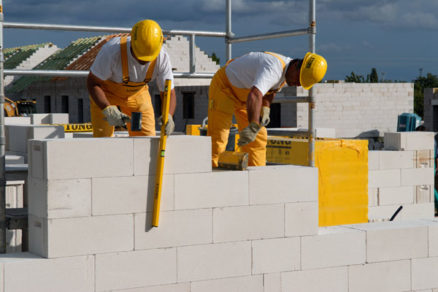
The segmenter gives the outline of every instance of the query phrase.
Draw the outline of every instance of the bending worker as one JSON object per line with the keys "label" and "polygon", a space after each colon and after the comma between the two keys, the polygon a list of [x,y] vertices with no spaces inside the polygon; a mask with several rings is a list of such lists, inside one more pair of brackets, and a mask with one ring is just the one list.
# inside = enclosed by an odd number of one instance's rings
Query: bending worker
{"label": "bending worker", "polygon": [[290,86],[301,86],[308,90],[316,83],[322,80],[327,70],[326,60],[322,56],[308,52],[303,59],[294,59],[270,52],[252,52],[231,60],[215,74],[211,82],[209,90],[208,133],[212,140],[212,165],[217,168],[219,155],[225,150],[234,113],[238,125],[240,137],[238,144],[244,152],[249,153],[248,166],[261,166],[266,165],[266,156],[267,134],[266,127],[270,121],[270,105],[276,93],[286,84]]}
{"label": "bending worker", "polygon": [[[155,79],[162,99],[164,95],[164,84],[166,79],[172,79],[172,86],[168,122],[166,126],[166,134],[170,135],[173,131],[175,126],[172,117],[175,111],[176,101],[175,91],[173,87],[173,77],[170,60],[166,51],[162,49],[163,35],[160,26],[154,20],[141,20],[133,26],[130,36],[114,37],[102,47],[90,69],[87,85],[90,96],[90,104],[91,120],[93,128],[93,137],[109,137],[113,135],[115,126],[127,126],[130,136],[155,136],[155,117],[150,95],[148,89],[149,82]],[[130,132],[130,117],[132,112],[141,112],[141,132]]]}

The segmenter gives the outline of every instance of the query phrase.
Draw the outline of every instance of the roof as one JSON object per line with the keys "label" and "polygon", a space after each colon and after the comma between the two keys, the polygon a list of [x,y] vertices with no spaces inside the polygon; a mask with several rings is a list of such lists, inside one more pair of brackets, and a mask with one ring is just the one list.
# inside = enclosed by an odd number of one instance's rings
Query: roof
{"label": "roof", "polygon": [[45,46],[51,46],[54,44],[50,43],[45,43],[41,44],[29,45],[20,47],[5,49],[4,52],[5,61],[4,66],[5,69],[13,69],[17,67],[17,66],[27,59],[39,49]]}
{"label": "roof", "polygon": [[[34,70],[62,70],[66,68],[70,63],[93,47],[102,40],[102,37],[97,37],[81,38],[73,42],[68,46],[64,49],[58,51],[49,57],[44,61],[35,67],[34,66]],[[29,76],[25,76],[10,84],[6,89],[6,93],[17,93],[23,90],[29,86],[36,81],[46,81],[51,79],[51,77]]]}

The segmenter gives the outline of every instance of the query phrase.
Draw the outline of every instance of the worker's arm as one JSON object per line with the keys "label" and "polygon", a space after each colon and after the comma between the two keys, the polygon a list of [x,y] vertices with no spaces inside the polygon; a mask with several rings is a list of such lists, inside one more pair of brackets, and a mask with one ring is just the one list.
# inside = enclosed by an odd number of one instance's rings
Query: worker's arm
{"label": "worker's arm", "polygon": [[262,102],[262,106],[270,107],[270,105],[271,105],[276,93],[270,93],[266,94],[263,98]]}
{"label": "worker's arm", "polygon": [[275,93],[269,93],[264,96],[262,100],[262,105],[261,116],[262,114],[261,121],[261,125],[265,127],[270,123],[270,106],[275,96]]}
{"label": "worker's arm", "polygon": [[259,124],[260,122],[260,115],[262,104],[263,95],[259,89],[257,87],[253,86],[250,91],[247,98],[247,107],[248,119],[249,123],[253,122]]}
{"label": "worker's arm", "polygon": [[108,123],[113,126],[125,126],[126,122],[130,122],[130,117],[119,110],[116,105],[111,105],[108,100],[102,88],[103,81],[94,75],[90,72],[87,79],[87,87],[91,97],[96,104],[102,111]]}
{"label": "worker's arm", "polygon": [[102,88],[103,80],[100,79],[90,72],[87,79],[87,86],[89,93],[93,100],[99,108],[103,109],[110,105],[110,104]]}

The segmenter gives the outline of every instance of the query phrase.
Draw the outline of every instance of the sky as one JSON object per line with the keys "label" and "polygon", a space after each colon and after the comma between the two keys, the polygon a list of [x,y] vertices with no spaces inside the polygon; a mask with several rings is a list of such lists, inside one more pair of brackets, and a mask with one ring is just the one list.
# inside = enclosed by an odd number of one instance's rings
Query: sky
{"label": "sky", "polygon": [[[342,80],[352,72],[365,76],[371,72],[371,68],[376,68],[380,78],[387,80],[411,82],[420,76],[424,76],[428,73],[438,75],[438,12],[438,0],[316,0],[316,52],[324,56],[328,64],[328,70],[324,80]],[[141,19],[155,19],[164,30],[176,29],[225,32],[226,28],[226,0],[161,0],[157,1],[145,0],[73,0],[3,0],[4,22],[11,22],[124,27],[128,28]],[[308,28],[309,0],[270,1],[264,0],[232,0],[232,31],[237,37]],[[8,48],[24,45],[51,42],[60,47],[65,47],[77,38],[103,34],[99,33],[5,29],[4,36],[4,47]],[[233,44],[232,55],[236,57],[251,51],[272,51],[294,58],[302,58],[309,49],[309,36],[299,36],[259,41],[255,41]],[[196,45],[208,54],[214,53],[220,58],[222,66],[226,60],[224,38],[196,37]]]}

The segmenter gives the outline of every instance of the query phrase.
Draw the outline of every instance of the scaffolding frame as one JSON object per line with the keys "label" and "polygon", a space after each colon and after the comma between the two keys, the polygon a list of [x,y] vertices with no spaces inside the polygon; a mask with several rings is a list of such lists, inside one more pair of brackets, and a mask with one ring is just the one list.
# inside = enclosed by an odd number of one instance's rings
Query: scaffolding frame
{"label": "scaffolding frame", "polygon": [[[4,70],[4,59],[3,32],[5,28],[14,29],[60,30],[67,31],[100,32],[121,33],[129,33],[132,28],[116,27],[65,25],[23,23],[4,22],[3,4],[3,0],[0,0],[0,253],[6,253],[6,191],[5,148],[6,144],[5,137],[4,106],[5,101],[4,86],[4,75],[20,75],[68,77],[87,77],[90,71],[56,70]],[[202,31],[188,30],[163,30],[163,34],[168,35],[182,35],[189,36],[190,66],[190,72],[173,72],[174,78],[209,78],[213,77],[214,73],[199,73],[195,72],[196,65],[195,52],[195,40],[196,36],[207,37],[222,37],[225,39],[227,60],[232,59],[232,44],[236,43],[285,37],[309,35],[309,51],[315,54],[316,26],[316,0],[309,0],[309,25],[307,28],[264,34],[236,37],[232,31],[232,9],[231,4],[232,0],[226,0],[226,28],[225,32]],[[282,97],[275,102],[286,103],[308,102],[308,156],[309,166],[314,167],[314,118],[313,111],[315,107],[313,88],[310,88],[308,96],[288,97]]]}

